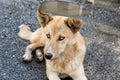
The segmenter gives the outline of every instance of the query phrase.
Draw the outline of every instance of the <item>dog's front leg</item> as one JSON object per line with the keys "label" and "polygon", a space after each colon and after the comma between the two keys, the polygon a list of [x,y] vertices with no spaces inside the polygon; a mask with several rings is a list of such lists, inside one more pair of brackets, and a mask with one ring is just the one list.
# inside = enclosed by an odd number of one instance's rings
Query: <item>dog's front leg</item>
{"label": "dog's front leg", "polygon": [[32,51],[39,46],[38,44],[34,43],[31,44],[26,47],[25,55],[24,53],[23,58],[23,60],[26,62],[30,62],[32,58]]}
{"label": "dog's front leg", "polygon": [[74,80],[87,80],[87,78],[85,74],[83,65],[81,65],[78,70],[77,70],[71,74],[70,75],[73,79]]}
{"label": "dog's front leg", "polygon": [[58,77],[59,74],[55,72],[47,70],[46,73],[49,80],[60,80],[59,75]]}

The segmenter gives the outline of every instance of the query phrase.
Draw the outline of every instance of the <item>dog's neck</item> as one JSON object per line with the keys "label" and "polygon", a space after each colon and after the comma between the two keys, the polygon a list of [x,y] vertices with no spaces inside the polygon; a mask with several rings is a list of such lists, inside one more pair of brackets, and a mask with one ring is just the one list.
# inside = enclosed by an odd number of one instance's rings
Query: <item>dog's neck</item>
{"label": "dog's neck", "polygon": [[[67,46],[65,50],[60,57],[54,60],[49,61],[54,63],[53,64],[57,66],[57,65],[62,67],[65,68],[65,65],[66,67],[68,62],[68,64],[73,60],[74,60],[77,55],[79,52],[78,50],[80,49],[77,49],[77,45],[78,47],[77,43],[74,44],[70,46]],[[59,64],[60,65],[58,65],[58,64]]]}

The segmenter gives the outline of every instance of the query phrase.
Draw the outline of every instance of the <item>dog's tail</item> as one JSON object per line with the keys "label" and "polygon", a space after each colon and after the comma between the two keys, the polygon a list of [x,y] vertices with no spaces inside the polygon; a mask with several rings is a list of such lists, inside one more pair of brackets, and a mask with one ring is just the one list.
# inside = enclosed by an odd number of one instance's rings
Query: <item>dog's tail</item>
{"label": "dog's tail", "polygon": [[30,40],[32,33],[33,33],[29,27],[29,26],[23,24],[19,26],[19,31],[18,36],[26,40]]}

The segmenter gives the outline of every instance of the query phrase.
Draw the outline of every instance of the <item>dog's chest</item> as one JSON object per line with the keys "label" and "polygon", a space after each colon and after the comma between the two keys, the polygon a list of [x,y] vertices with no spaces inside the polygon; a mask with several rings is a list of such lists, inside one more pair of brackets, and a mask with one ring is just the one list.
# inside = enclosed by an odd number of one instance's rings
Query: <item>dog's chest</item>
{"label": "dog's chest", "polygon": [[75,59],[71,61],[65,61],[67,60],[63,61],[58,61],[50,62],[49,64],[49,68],[53,71],[60,73],[63,73],[61,74],[65,73],[66,74],[72,72],[78,68],[76,67],[80,65],[79,64],[78,60]]}
{"label": "dog's chest", "polygon": [[67,64],[64,62],[59,62],[55,61],[51,63],[51,69],[54,71],[61,73],[66,73],[67,71],[66,70]]}

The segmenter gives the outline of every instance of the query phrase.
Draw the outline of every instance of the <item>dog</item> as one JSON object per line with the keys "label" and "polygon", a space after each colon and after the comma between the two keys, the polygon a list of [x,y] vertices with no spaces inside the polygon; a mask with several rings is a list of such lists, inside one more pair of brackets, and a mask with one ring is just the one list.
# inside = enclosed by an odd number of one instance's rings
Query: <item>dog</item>
{"label": "dog", "polygon": [[46,65],[46,74],[48,79],[51,80],[60,80],[61,76],[65,76],[65,75],[69,76],[74,80],[87,80],[84,70],[83,62],[86,54],[86,48],[85,41],[83,37],[79,32],[82,27],[83,21],[80,19],[70,17],[60,16],[53,16],[43,11],[39,8],[38,7],[37,14],[37,18],[38,20],[41,25],[41,27],[34,32],[33,33],[29,27],[29,26],[23,24],[19,26],[19,31],[18,35],[22,38],[31,42],[31,44],[26,47],[25,53],[23,56],[23,60],[27,62],[30,62],[32,57],[32,51],[36,49],[38,47],[43,47],[44,45],[44,53],[43,55],[40,49],[37,49],[36,51],[36,56],[39,60],[43,60],[43,57],[45,57]]}

